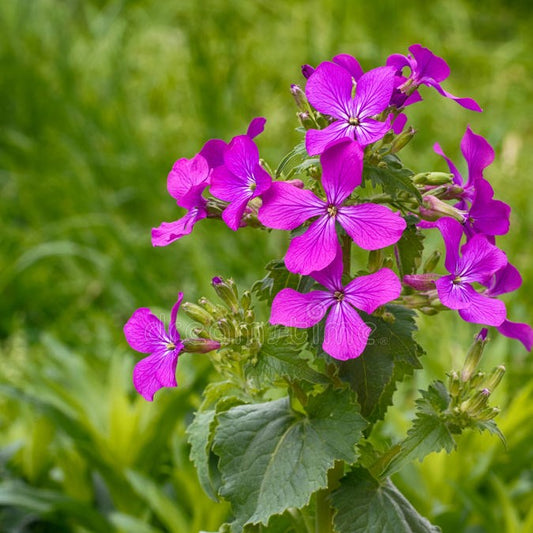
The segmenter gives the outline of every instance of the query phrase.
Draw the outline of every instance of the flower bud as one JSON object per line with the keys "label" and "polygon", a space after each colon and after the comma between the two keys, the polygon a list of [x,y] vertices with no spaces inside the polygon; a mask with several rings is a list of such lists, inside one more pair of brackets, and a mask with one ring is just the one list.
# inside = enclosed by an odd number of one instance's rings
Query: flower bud
{"label": "flower bud", "polygon": [[306,96],[304,92],[301,87],[295,84],[291,84],[290,91],[293,97],[298,108],[302,111],[307,112],[308,108]]}
{"label": "flower bud", "polygon": [[487,329],[483,328],[475,338],[474,342],[467,353],[461,374],[461,380],[464,382],[469,381],[476,371],[482,356],[483,351],[487,342]]}
{"label": "flower bud", "polygon": [[460,381],[458,373],[456,371],[452,371],[449,375],[449,390],[450,394],[452,397],[456,397],[459,395],[461,388],[461,381]]}
{"label": "flower bud", "polygon": [[468,414],[473,417],[477,416],[480,412],[480,411],[486,407],[490,393],[490,389],[484,388],[479,390],[470,398],[461,403],[460,409]]}
{"label": "flower bud", "polygon": [[236,329],[234,324],[230,321],[225,318],[222,318],[216,322],[218,328],[222,334],[226,339],[231,341],[235,340],[239,337]]}
{"label": "flower bud", "polygon": [[494,391],[501,381],[506,371],[505,365],[500,365],[494,369],[488,377],[484,384],[484,386],[492,392]]}
{"label": "flower bud", "polygon": [[189,318],[203,325],[208,326],[213,323],[215,319],[210,313],[200,306],[190,302],[185,302],[182,306],[183,310]]}
{"label": "flower bud", "polygon": [[311,65],[305,64],[301,66],[301,69],[302,75],[307,79],[312,75],[315,70]]}
{"label": "flower bud", "polygon": [[432,185],[434,186],[447,184],[452,182],[453,178],[453,174],[449,173],[441,172],[426,172],[417,174],[413,178],[413,182],[417,185]]}
{"label": "flower bud", "polygon": [[252,297],[251,296],[251,292],[247,290],[245,290],[242,295],[240,302],[241,307],[244,311],[248,310],[251,304]]}
{"label": "flower bud", "polygon": [[394,154],[398,152],[402,149],[409,143],[416,133],[416,130],[411,127],[409,129],[401,133],[392,141],[391,148],[390,152]]}
{"label": "flower bud", "polygon": [[378,271],[381,267],[384,257],[384,253],[382,249],[374,250],[369,252],[367,267],[369,273],[373,273]]}
{"label": "flower bud", "polygon": [[433,272],[436,267],[439,261],[441,256],[441,252],[437,250],[435,250],[426,260],[423,265],[423,272],[426,273]]}
{"label": "flower bud", "polygon": [[198,304],[202,307],[211,315],[216,319],[221,318],[227,315],[227,310],[221,306],[214,304],[204,297],[202,297],[198,300]]}
{"label": "flower bud", "polygon": [[207,353],[211,351],[216,350],[220,348],[220,343],[216,341],[211,339],[196,338],[194,339],[183,339],[184,349],[185,352],[194,353]]}
{"label": "flower bud", "polygon": [[253,323],[255,320],[255,314],[252,309],[247,309],[244,314],[244,318],[246,323],[249,324]]}
{"label": "flower bud", "polygon": [[419,209],[420,216],[424,219],[430,221],[434,221],[444,217],[451,217],[463,224],[465,219],[464,212],[440,200],[436,197],[432,195],[427,195],[423,197],[423,203]]}
{"label": "flower bud", "polygon": [[239,308],[238,293],[235,284],[232,280],[225,280],[222,278],[217,276],[212,278],[212,285],[215,291],[221,300],[231,309],[233,313],[237,313]]}
{"label": "flower bud", "polygon": [[382,265],[384,267],[391,269],[394,267],[394,262],[392,257],[391,256],[387,256],[389,257],[384,258]]}
{"label": "flower bud", "polygon": [[477,414],[476,419],[480,421],[487,421],[491,420],[497,416],[500,412],[500,409],[496,407],[487,407],[483,409]]}
{"label": "flower bud", "polygon": [[316,128],[316,125],[308,111],[297,112],[297,116],[300,123],[306,130],[309,129]]}

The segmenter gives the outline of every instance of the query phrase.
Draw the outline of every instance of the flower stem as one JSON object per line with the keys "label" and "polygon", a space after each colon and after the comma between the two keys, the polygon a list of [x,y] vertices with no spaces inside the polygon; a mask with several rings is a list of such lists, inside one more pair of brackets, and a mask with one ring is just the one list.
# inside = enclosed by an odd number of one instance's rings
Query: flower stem
{"label": "flower stem", "polygon": [[350,276],[351,260],[351,238],[347,235],[343,235],[341,239],[342,239],[342,243],[343,265],[343,274]]}

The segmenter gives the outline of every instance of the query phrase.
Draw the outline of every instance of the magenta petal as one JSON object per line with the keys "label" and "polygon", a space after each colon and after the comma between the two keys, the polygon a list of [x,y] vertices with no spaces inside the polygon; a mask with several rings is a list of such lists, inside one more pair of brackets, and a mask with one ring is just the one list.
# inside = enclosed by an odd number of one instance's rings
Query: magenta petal
{"label": "magenta petal", "polygon": [[386,247],[397,242],[400,238],[406,226],[405,220],[398,214],[393,212],[388,208],[384,206],[369,203],[350,206],[344,206],[338,209],[337,220],[357,245],[366,250],[374,250]]}
{"label": "magenta petal", "polygon": [[387,58],[386,65],[395,68],[396,72],[399,73],[403,70],[404,67],[408,67],[411,68],[411,64],[409,60],[405,55],[399,54],[392,54]]}
{"label": "magenta petal", "polygon": [[308,189],[301,189],[291,184],[284,182],[274,182],[270,188],[262,195],[263,203],[258,213],[259,221],[264,225],[271,228],[283,230],[292,230],[298,227],[308,219],[325,213],[326,204]]}
{"label": "magenta petal", "polygon": [[469,211],[468,221],[475,233],[479,233],[487,235],[504,235],[509,231],[510,223],[509,219],[511,210],[507,204],[501,201],[492,199],[493,191],[489,183],[484,178],[479,178],[476,183],[476,189],[472,205]]}
{"label": "magenta petal", "polygon": [[202,155],[198,154],[190,160],[183,158],[175,162],[167,178],[167,189],[170,195],[176,199],[178,205],[188,209],[195,206],[197,197],[208,184],[209,170],[208,163]]}
{"label": "magenta petal", "polygon": [[376,308],[398,298],[401,292],[401,283],[396,274],[391,270],[387,268],[383,268],[372,274],[355,278],[345,287],[345,300],[357,308],[369,314],[375,311]]}
{"label": "magenta petal", "polygon": [[355,99],[355,109],[356,115],[359,119],[380,114],[389,104],[395,84],[395,70],[391,67],[382,66],[371,70],[361,76],[357,83]]}
{"label": "magenta petal", "polygon": [[305,92],[308,99],[312,106],[320,112],[333,117],[348,119],[348,106],[352,99],[351,96],[353,84],[351,74],[341,66],[330,62],[322,62],[315,70],[308,80],[306,86]]}
{"label": "magenta petal", "polygon": [[235,197],[242,194],[244,190],[248,190],[252,195],[252,192],[249,188],[247,176],[240,176],[233,174],[225,165],[215,168],[212,174],[210,192],[214,197],[224,201],[230,202],[234,201]]}
{"label": "magenta petal", "polygon": [[391,115],[389,115],[384,123],[370,118],[363,119],[355,129],[356,140],[363,146],[366,146],[382,138],[389,130],[391,126]]}
{"label": "magenta petal", "polygon": [[344,289],[342,284],[343,264],[343,253],[339,243],[337,242],[337,248],[334,260],[325,268],[319,271],[310,272],[310,276],[319,283],[333,292],[338,291],[343,291]]}
{"label": "magenta petal", "polygon": [[416,78],[420,83],[424,83],[430,79],[439,82],[444,80],[450,75],[450,70],[445,60],[436,55],[427,48],[424,47],[419,44],[415,44],[408,48],[416,62],[416,70],[415,74]]}
{"label": "magenta petal", "polygon": [[393,132],[397,135],[401,133],[403,129],[407,122],[407,117],[404,113],[400,113],[395,119],[393,123],[392,124],[392,128]]}
{"label": "magenta petal", "polygon": [[239,229],[243,215],[249,200],[253,197],[253,192],[247,189],[235,190],[235,195],[232,201],[224,210],[222,214],[222,218],[229,228],[236,232]]}
{"label": "magenta petal", "polygon": [[468,166],[469,177],[468,182],[473,184],[483,176],[483,170],[494,161],[494,151],[489,142],[480,135],[474,134],[469,125],[461,141],[461,150],[464,157],[467,162]]}
{"label": "magenta petal", "polygon": [[290,288],[284,288],[275,297],[272,303],[271,315],[269,320],[271,324],[280,324],[288,327],[305,328],[311,327],[320,321],[333,301],[332,295],[324,291],[314,291],[307,293],[300,293]]}
{"label": "magenta petal", "polygon": [[338,206],[346,199],[361,182],[362,178],[363,160],[363,151],[357,142],[340,142],[326,149],[323,153],[320,159],[323,171],[322,176],[322,184],[329,203]]}
{"label": "magenta petal", "polygon": [[469,110],[478,112],[482,112],[482,109],[476,101],[471,98],[461,97],[457,97],[442,88],[439,83],[435,82],[432,80],[425,80],[424,82],[425,84],[434,88],[443,96],[454,101],[463,107]]}
{"label": "magenta petal", "polygon": [[506,318],[506,311],[505,304],[498,299],[479,294],[472,289],[473,292],[470,296],[470,306],[459,310],[460,317],[465,321],[478,324],[493,326],[500,326]]}
{"label": "magenta petal", "polygon": [[207,214],[205,207],[194,208],[188,211],[183,217],[176,221],[168,223],[163,221],[160,226],[156,228],[152,228],[151,234],[152,244],[154,246],[165,246],[186,235],[190,234],[195,224],[200,220],[206,218]]}
{"label": "magenta petal", "polygon": [[450,172],[453,174],[454,178],[453,180],[456,185],[463,186],[464,181],[461,175],[454,164],[445,154],[439,144],[440,143],[435,143],[433,147],[434,151],[445,159],[448,165]]}
{"label": "magenta petal", "polygon": [[255,117],[250,123],[248,127],[246,135],[252,139],[261,134],[264,130],[266,119],[263,117]]}
{"label": "magenta petal", "polygon": [[285,257],[286,268],[292,272],[307,275],[314,271],[318,271],[323,269],[331,263],[335,258],[338,242],[335,227],[335,218],[325,215],[314,221],[304,234],[292,239]]}
{"label": "magenta petal", "polygon": [[165,327],[162,321],[158,318],[147,308],[138,308],[132,315],[125,325],[123,329],[125,337],[129,345],[135,350],[142,353],[150,353],[158,349],[167,342]]}
{"label": "magenta petal", "polygon": [[461,249],[462,255],[457,264],[455,274],[459,276],[466,282],[478,282],[486,284],[495,272],[504,267],[508,262],[505,253],[489,242],[485,236],[481,235],[474,235]]}
{"label": "magenta petal", "polygon": [[176,328],[176,324],[177,314],[183,298],[183,293],[178,293],[178,297],[176,302],[173,306],[171,310],[170,320],[168,330],[169,335],[172,341],[176,342],[180,340],[180,336]]}
{"label": "magenta petal", "polygon": [[355,310],[348,303],[342,302],[336,302],[332,307],[326,320],[323,347],[324,351],[334,358],[341,360],[346,360],[358,357],[364,351],[371,331],[371,327],[367,326]]}
{"label": "magenta petal", "polygon": [[360,65],[358,61],[352,56],[348,54],[340,54],[335,56],[332,60],[335,64],[339,65],[348,71],[354,80],[357,81],[363,74],[363,70]]}
{"label": "magenta petal", "polygon": [[503,335],[507,337],[519,340],[529,352],[533,347],[533,330],[528,324],[522,323],[516,323],[505,320],[502,324],[497,327],[497,330]]}
{"label": "magenta petal", "polygon": [[510,263],[507,263],[507,265],[501,269],[497,271],[491,281],[488,292],[489,296],[496,296],[517,290],[522,285],[522,278],[517,268]]}
{"label": "magenta petal", "polygon": [[353,140],[355,139],[355,127],[350,125],[344,120],[334,122],[324,129],[320,130],[313,129],[309,129],[306,133],[305,143],[308,154],[312,156],[320,154],[325,150],[328,145],[342,139]]}
{"label": "magenta petal", "polygon": [[227,143],[222,140],[218,139],[211,139],[205,143],[200,152],[200,153],[206,160],[210,169],[223,165],[224,161],[223,157],[225,149],[228,147]]}
{"label": "magenta petal", "polygon": [[403,278],[403,282],[409,286],[419,291],[427,291],[435,289],[435,281],[440,277],[438,274],[430,273],[421,274],[405,275]]}
{"label": "magenta petal", "polygon": [[140,394],[148,401],[152,401],[155,393],[162,387],[173,387],[177,386],[175,375],[175,371],[178,357],[176,351],[169,352],[164,349],[160,349],[159,351],[141,360],[135,365],[133,373],[133,382],[136,390]]}
{"label": "magenta petal", "polygon": [[259,162],[259,152],[254,142],[246,135],[241,135],[233,138],[224,154],[224,163],[228,170],[240,179],[249,179],[253,177],[256,166]]}
{"label": "magenta petal", "polygon": [[463,234],[463,226],[457,221],[448,217],[437,220],[436,224],[442,235],[446,249],[445,267],[450,272],[455,273],[459,259],[459,247]]}
{"label": "magenta petal", "polygon": [[469,307],[473,298],[477,294],[470,284],[456,281],[456,276],[452,274],[435,280],[438,295],[440,300],[443,305],[451,309],[461,309]]}

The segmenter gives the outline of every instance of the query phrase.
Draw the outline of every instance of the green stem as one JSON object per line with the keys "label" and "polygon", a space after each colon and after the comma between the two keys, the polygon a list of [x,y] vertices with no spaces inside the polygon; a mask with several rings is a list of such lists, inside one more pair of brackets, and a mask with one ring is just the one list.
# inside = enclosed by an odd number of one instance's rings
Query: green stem
{"label": "green stem", "polygon": [[340,479],[344,476],[344,461],[337,461],[332,469],[328,473],[328,485],[326,489],[321,490],[316,493],[315,533],[333,533],[333,515],[329,499],[330,493],[338,487],[340,483]]}
{"label": "green stem", "polygon": [[342,243],[343,265],[343,274],[350,276],[351,260],[351,238],[347,235],[342,235]]}

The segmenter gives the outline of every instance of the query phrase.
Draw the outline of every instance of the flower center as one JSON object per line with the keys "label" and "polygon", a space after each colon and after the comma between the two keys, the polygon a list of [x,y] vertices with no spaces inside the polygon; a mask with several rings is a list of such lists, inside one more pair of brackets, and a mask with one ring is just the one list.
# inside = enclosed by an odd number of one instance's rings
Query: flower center
{"label": "flower center", "polygon": [[257,186],[258,185],[254,182],[253,182],[248,185],[248,189],[252,192],[254,192]]}
{"label": "flower center", "polygon": [[349,125],[352,126],[358,126],[360,123],[358,119],[359,118],[354,117],[350,117],[348,121]]}
{"label": "flower center", "polygon": [[451,282],[455,285],[457,285],[461,283],[461,281],[462,281],[460,276],[456,276],[454,280]]}
{"label": "flower center", "polygon": [[335,291],[334,294],[334,298],[339,302],[343,300],[345,295],[344,294],[343,292],[339,291]]}
{"label": "flower center", "polygon": [[172,342],[169,342],[168,344],[167,342],[166,349],[169,351],[175,350],[176,349],[176,345]]}
{"label": "flower center", "polygon": [[330,217],[334,217],[337,215],[338,211],[338,210],[337,206],[331,204],[327,206],[327,212]]}

